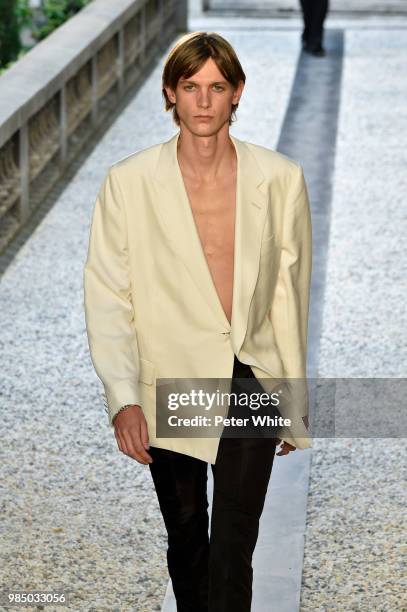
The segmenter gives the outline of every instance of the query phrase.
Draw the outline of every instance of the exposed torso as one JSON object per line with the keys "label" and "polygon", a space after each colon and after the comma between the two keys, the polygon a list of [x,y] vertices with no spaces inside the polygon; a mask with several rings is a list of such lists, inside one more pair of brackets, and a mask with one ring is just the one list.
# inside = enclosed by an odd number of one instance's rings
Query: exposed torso
{"label": "exposed torso", "polygon": [[184,176],[184,182],[203,250],[220,302],[229,321],[231,323],[232,311],[233,286],[235,225],[236,193],[236,169],[220,182],[208,186],[196,185]]}

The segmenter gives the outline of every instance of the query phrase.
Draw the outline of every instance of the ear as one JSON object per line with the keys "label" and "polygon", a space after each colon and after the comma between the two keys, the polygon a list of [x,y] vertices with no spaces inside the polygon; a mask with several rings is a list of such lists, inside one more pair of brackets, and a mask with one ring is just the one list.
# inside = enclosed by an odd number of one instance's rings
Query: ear
{"label": "ear", "polygon": [[164,88],[168,97],[171,103],[172,102],[174,105],[176,102],[176,96],[174,91],[169,87],[165,86]]}
{"label": "ear", "polygon": [[237,104],[239,101],[243,91],[245,85],[244,81],[240,80],[238,85],[233,95],[232,102],[233,104]]}

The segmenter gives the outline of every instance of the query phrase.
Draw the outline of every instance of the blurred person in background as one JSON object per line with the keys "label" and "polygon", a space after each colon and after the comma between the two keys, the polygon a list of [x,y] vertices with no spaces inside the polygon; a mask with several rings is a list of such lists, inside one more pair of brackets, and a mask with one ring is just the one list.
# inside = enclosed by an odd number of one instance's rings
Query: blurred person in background
{"label": "blurred person in background", "polygon": [[328,0],[300,0],[303,14],[304,26],[302,34],[302,47],[304,51],[315,56],[325,56],[326,52],[323,46],[323,27],[324,21],[328,12]]}

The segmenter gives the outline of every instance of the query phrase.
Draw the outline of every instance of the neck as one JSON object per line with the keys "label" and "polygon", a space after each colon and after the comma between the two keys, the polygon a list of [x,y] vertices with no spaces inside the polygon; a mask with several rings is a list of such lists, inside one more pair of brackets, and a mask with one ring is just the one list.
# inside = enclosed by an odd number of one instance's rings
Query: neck
{"label": "neck", "polygon": [[198,182],[213,183],[221,179],[232,172],[236,165],[236,152],[232,141],[229,135],[229,129],[221,130],[215,134],[207,136],[196,135],[188,130],[181,128],[178,140],[177,151],[178,160],[184,174],[189,178]]}

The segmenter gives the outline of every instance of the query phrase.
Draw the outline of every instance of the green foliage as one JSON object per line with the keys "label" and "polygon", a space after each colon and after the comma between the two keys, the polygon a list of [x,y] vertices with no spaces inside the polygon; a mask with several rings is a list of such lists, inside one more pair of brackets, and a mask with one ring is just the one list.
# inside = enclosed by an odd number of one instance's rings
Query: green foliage
{"label": "green foliage", "polygon": [[29,0],[19,0],[15,3],[16,5],[16,12],[17,16],[18,24],[20,30],[25,27],[30,27],[31,29],[32,23],[32,16],[33,12],[31,6],[30,8]]}
{"label": "green foliage", "polygon": [[37,28],[33,22],[35,18],[35,11],[30,7],[29,0],[0,0],[0,75],[32,48],[33,45],[23,45],[20,39],[20,31],[24,28],[29,28],[33,38],[39,41],[44,38],[93,0],[44,0],[42,7],[43,18],[44,24]]}
{"label": "green foliage", "polygon": [[67,20],[81,10],[85,6],[91,2],[91,0],[45,0],[43,4],[43,13],[47,20],[45,24],[33,32],[34,37],[39,40],[43,39],[65,22]]}
{"label": "green foliage", "polygon": [[9,67],[16,61],[22,57],[29,48],[22,44],[20,37],[21,29],[32,25],[32,10],[29,5],[29,0],[0,0],[0,74]]}
{"label": "green foliage", "polygon": [[0,0],[0,66],[3,66],[14,60],[17,57],[21,47],[19,32],[19,25],[15,0]]}

